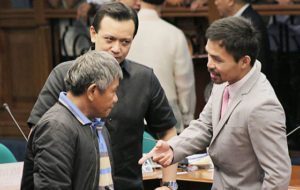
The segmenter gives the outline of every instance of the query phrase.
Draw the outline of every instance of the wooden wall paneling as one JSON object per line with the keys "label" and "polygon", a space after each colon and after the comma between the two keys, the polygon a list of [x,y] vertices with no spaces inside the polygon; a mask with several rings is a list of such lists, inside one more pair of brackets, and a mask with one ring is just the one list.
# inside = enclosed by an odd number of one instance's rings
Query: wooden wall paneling
{"label": "wooden wall paneling", "polygon": [[197,10],[191,11],[192,10],[188,7],[170,7],[167,6],[163,7],[161,14],[162,17],[186,17],[184,18],[193,17],[207,17],[208,15],[208,8],[207,6],[199,8],[195,9]]}
{"label": "wooden wall paneling", "polygon": [[51,30],[49,25],[45,26],[39,26],[35,32],[37,37],[37,42],[36,47],[37,45],[37,50],[34,56],[35,62],[33,67],[35,75],[35,86],[36,86],[33,93],[34,101],[35,102],[37,97],[47,78],[53,67],[53,60],[52,56],[53,52],[52,49],[52,45]]}
{"label": "wooden wall paneling", "polygon": [[[47,20],[46,22],[41,11],[27,10],[6,10],[4,11],[0,10],[0,48],[1,52],[0,63],[0,76],[1,82],[0,91],[1,105],[4,101],[9,104],[10,108],[23,130],[24,130],[27,135],[29,132],[26,122],[33,105],[48,75],[52,68],[52,51],[50,27]],[[0,137],[20,137],[22,136],[9,116],[3,109],[0,109]],[[36,3],[41,1],[36,1],[33,6],[40,6],[40,10],[42,4]]]}
{"label": "wooden wall paneling", "polygon": [[7,42],[5,33],[4,29],[0,28],[0,137],[4,136],[2,135],[6,129],[5,122],[7,117],[7,113],[3,108],[2,106],[4,102],[7,102],[9,105],[11,102],[8,97],[12,97],[9,94],[10,90],[9,89],[11,85],[10,85],[8,80],[7,82],[7,74],[9,69],[6,64],[8,63],[7,58]]}
{"label": "wooden wall paneling", "polygon": [[[5,35],[7,40],[7,44],[6,47],[7,51],[5,57],[7,57],[7,60],[4,65],[5,69],[5,73],[3,73],[6,77],[4,78],[4,82],[9,88],[5,87],[4,92],[9,95],[4,97],[4,101],[8,103],[16,119],[24,130],[26,130],[26,120],[28,116],[29,108],[32,103],[30,105],[30,98],[29,98],[32,93],[34,86],[32,85],[33,77],[31,68],[34,61],[33,57],[35,40],[34,42],[34,30],[31,26],[30,28],[6,29]],[[15,125],[12,120],[9,116],[5,111],[2,115],[3,121],[0,121],[0,136],[20,136],[19,130],[15,130]]]}
{"label": "wooden wall paneling", "polygon": [[34,60],[34,65],[32,65],[33,72],[34,76],[34,85],[35,87],[31,99],[32,97],[32,103],[36,103],[35,102],[40,91],[43,86],[44,83],[52,69],[53,65],[52,52],[52,43],[53,39],[51,37],[51,28],[48,20],[46,20],[45,15],[45,8],[47,4],[47,0],[33,0],[33,5],[35,12],[35,21],[37,25],[37,27],[35,31],[36,41],[36,51],[34,55],[33,55],[35,62]]}
{"label": "wooden wall paneling", "polygon": [[47,24],[47,20],[45,18],[45,13],[44,15],[45,9],[45,5],[46,7],[47,0],[33,0],[33,6],[35,14],[35,20],[36,24],[40,25]]}
{"label": "wooden wall paneling", "polygon": [[209,9],[208,13],[208,17],[209,23],[211,23],[216,20],[220,18],[220,16],[216,7],[214,3],[214,0],[208,0],[208,11]]}
{"label": "wooden wall paneling", "polygon": [[1,70],[0,75],[0,84],[1,84],[0,88],[1,92],[0,91],[1,99],[1,107],[4,102],[10,103],[8,104],[12,103],[11,92],[11,81],[10,79],[11,67],[9,63],[10,61],[8,55],[9,48],[9,44],[7,38],[6,30],[2,29],[0,29],[0,54],[1,52],[0,61],[1,65],[0,66]]}
{"label": "wooden wall paneling", "polygon": [[198,118],[206,103],[204,97],[204,90],[206,86],[210,81],[210,78],[209,73],[207,69],[207,57],[201,57],[193,59],[194,67],[195,82],[196,92],[197,97],[196,108],[194,116],[196,118]]}
{"label": "wooden wall paneling", "polygon": [[32,28],[25,28],[17,30],[13,30],[8,33],[8,38],[10,46],[9,50],[10,64],[12,68],[12,72],[10,73],[12,84],[12,95],[14,106],[18,109],[22,109],[23,106],[21,106],[22,102],[26,101],[26,98],[28,98],[32,92],[34,87],[32,84],[33,80],[32,67],[33,62],[34,64],[33,54],[35,50],[34,29]]}
{"label": "wooden wall paneling", "polygon": [[34,10],[30,9],[22,10],[17,10],[13,9],[9,10],[1,10],[0,8],[0,28],[20,28],[24,27],[33,26],[35,25],[34,18]]}
{"label": "wooden wall paneling", "polygon": [[[13,78],[17,78],[14,74],[13,67],[10,50],[13,46],[10,42],[9,36],[10,36],[11,29],[5,28],[1,28],[0,31],[0,37],[1,57],[0,55],[1,70],[0,75],[1,73],[1,80],[0,84],[1,84],[0,88],[1,92],[0,94],[1,98],[0,107],[1,105],[0,114],[0,137],[17,137],[21,135],[6,110],[3,109],[2,106],[4,102],[8,103],[9,106],[11,110],[19,122],[19,118],[21,118],[17,116],[21,114],[16,114],[15,103],[13,96]],[[24,126],[24,122],[21,122],[23,125]]]}
{"label": "wooden wall paneling", "polygon": [[6,9],[11,8],[11,0],[0,0],[0,9]]}
{"label": "wooden wall paneling", "polygon": [[253,7],[259,14],[268,16],[277,15],[300,15],[300,4],[289,4],[285,5],[273,4],[263,4],[255,5],[254,3]]}
{"label": "wooden wall paneling", "polygon": [[[22,128],[26,131],[27,128],[26,121],[40,91],[52,67],[50,35],[50,31],[49,26],[43,26],[41,27],[31,28],[27,28],[20,30],[10,32],[8,37],[10,46],[9,51],[10,63],[11,71],[9,81],[11,81],[11,93],[13,110],[15,110],[15,115],[17,120],[21,122]],[[10,133],[5,133],[6,136],[10,136]]]}

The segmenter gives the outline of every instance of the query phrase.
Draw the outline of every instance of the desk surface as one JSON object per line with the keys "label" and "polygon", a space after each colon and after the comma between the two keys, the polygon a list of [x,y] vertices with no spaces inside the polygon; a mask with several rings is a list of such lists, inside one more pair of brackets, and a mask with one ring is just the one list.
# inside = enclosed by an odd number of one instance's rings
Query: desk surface
{"label": "desk surface", "polygon": [[[177,180],[180,181],[198,182],[201,183],[212,183],[213,181],[213,169],[202,169],[195,171],[186,173],[182,172],[178,172],[177,175]],[[300,166],[293,166],[292,169],[292,174],[289,186],[289,190],[300,190]],[[161,179],[161,172],[160,170],[156,170],[152,173],[150,173],[146,175],[144,175],[144,180],[150,180],[157,179]]]}
{"label": "desk surface", "polygon": [[[191,172],[177,172],[177,177],[176,179],[180,181],[200,182],[205,183],[212,183],[213,181],[213,169],[199,169],[199,170]],[[146,180],[161,179],[162,177],[161,170],[159,169],[157,170],[155,170],[155,171],[145,175],[144,173],[143,179]]]}
{"label": "desk surface", "polygon": [[290,182],[290,186],[293,186],[298,187],[299,190],[300,190],[300,166],[293,166],[292,169],[292,174]]}

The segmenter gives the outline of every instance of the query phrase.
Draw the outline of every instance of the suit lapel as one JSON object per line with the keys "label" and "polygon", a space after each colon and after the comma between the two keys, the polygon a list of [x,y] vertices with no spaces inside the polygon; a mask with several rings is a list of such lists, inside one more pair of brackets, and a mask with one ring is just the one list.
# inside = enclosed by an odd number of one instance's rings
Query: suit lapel
{"label": "suit lapel", "polygon": [[241,16],[246,17],[251,17],[251,15],[252,15],[254,10],[253,9],[251,5],[250,5],[242,12]]}
{"label": "suit lapel", "polygon": [[256,69],[252,76],[247,80],[241,88],[239,92],[231,101],[223,117],[220,120],[220,113],[222,100],[222,96],[225,86],[226,85],[224,85],[217,87],[216,93],[214,98],[217,103],[214,107],[212,115],[213,117],[213,136],[211,141],[211,145],[212,144],[227,122],[231,115],[236,109],[238,105],[242,100],[244,96],[244,95],[248,94],[251,89],[259,78],[260,75],[261,65],[258,61],[254,64],[256,64]]}
{"label": "suit lapel", "polygon": [[225,82],[224,84],[218,85],[214,85],[214,93],[212,95],[213,100],[212,101],[212,124],[213,126],[217,126],[220,120],[221,113],[222,97],[224,89],[226,85]]}

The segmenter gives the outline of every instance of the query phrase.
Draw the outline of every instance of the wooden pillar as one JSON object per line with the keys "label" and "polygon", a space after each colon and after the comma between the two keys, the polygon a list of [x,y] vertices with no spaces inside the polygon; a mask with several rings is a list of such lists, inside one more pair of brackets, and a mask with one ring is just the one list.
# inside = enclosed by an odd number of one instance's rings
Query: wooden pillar
{"label": "wooden pillar", "polygon": [[[52,68],[52,55],[51,32],[49,23],[45,16],[44,6],[45,0],[33,0],[33,8],[27,9],[0,9],[0,107],[5,102],[7,102],[16,119],[27,135],[29,130],[26,124],[27,119],[41,89]],[[5,137],[15,137],[22,136],[15,127],[13,121],[3,109],[0,109],[0,136]]]}
{"label": "wooden pillar", "polygon": [[9,0],[0,0],[0,9],[7,9],[11,8],[11,1]]}
{"label": "wooden pillar", "polygon": [[211,23],[216,20],[220,18],[220,16],[216,7],[214,3],[214,0],[208,0],[208,17],[209,23]]}
{"label": "wooden pillar", "polygon": [[7,44],[7,37],[5,34],[4,30],[3,30],[0,28],[0,71],[0,104],[1,102],[0,108],[4,102],[6,102],[10,104],[12,102],[11,93],[11,81],[9,81],[10,70],[8,57],[6,56],[7,54],[8,49],[6,48]]}

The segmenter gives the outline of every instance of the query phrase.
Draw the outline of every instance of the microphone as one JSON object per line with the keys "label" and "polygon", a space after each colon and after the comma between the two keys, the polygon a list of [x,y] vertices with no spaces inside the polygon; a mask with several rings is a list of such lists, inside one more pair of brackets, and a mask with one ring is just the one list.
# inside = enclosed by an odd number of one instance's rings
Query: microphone
{"label": "microphone", "polygon": [[294,133],[295,132],[299,129],[300,129],[300,126],[297,127],[290,132],[286,135],[287,137]]}
{"label": "microphone", "polygon": [[12,112],[11,112],[9,107],[7,103],[4,103],[3,106],[5,109],[7,111],[14,122],[16,126],[17,126],[19,130],[22,134],[26,141],[28,142],[28,139],[21,128],[18,124],[13,115]]}

